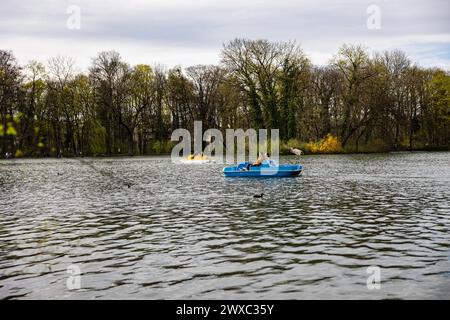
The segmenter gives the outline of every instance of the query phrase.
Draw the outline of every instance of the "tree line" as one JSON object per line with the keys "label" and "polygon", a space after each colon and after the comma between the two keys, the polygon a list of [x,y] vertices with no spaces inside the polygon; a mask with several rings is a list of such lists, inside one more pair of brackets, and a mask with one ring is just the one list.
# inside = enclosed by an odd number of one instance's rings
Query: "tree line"
{"label": "tree line", "polygon": [[330,135],[337,138],[345,151],[377,151],[411,149],[448,149],[450,133],[450,73],[438,68],[423,68],[413,63],[403,51],[395,50],[370,54],[364,47],[357,45],[343,45],[326,66],[314,66],[296,42],[270,42],[266,40],[235,39],[223,45],[220,65],[197,65],[183,69],[179,67],[168,69],[161,65],[152,66],[141,64],[133,66],[125,62],[117,51],[102,52],[93,58],[88,72],[77,72],[73,58],[59,56],[52,58],[45,65],[34,60],[21,67],[11,51],[0,50],[0,156],[64,156],[128,154],[135,155],[166,153],[171,149],[170,134],[177,128],[193,129],[193,121],[202,120],[204,129],[215,128],[224,131],[228,128],[278,128],[285,145],[301,147],[304,143],[318,141]]}

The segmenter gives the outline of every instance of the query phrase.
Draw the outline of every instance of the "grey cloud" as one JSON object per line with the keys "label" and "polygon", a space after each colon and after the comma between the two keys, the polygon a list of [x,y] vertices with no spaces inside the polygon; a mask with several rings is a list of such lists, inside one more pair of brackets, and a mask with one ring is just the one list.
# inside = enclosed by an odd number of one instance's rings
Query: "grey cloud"
{"label": "grey cloud", "polygon": [[[450,35],[449,13],[450,9],[450,2],[445,0],[421,1],[416,0],[412,1],[358,1],[354,0],[342,1],[321,0],[317,1],[295,1],[291,0],[269,1],[244,0],[212,1],[201,0],[193,1],[176,0],[162,1],[114,1],[94,2],[85,0],[73,1],[19,1],[3,0],[0,15],[0,37],[4,38],[25,37],[53,39],[69,39],[73,41],[96,41],[100,44],[112,40],[142,45],[175,46],[205,48],[219,47],[222,43],[237,37],[264,38],[272,40],[296,40],[306,47],[312,50],[330,53],[337,50],[336,46],[344,42],[373,43],[382,39],[384,46],[395,46],[398,38],[411,38],[410,46],[421,36],[422,41],[429,35]],[[74,33],[66,28],[66,7],[71,4],[79,5],[82,11],[82,29]],[[382,15],[382,30],[367,30],[366,25],[367,16],[366,9],[369,4],[375,4],[380,7]]]}

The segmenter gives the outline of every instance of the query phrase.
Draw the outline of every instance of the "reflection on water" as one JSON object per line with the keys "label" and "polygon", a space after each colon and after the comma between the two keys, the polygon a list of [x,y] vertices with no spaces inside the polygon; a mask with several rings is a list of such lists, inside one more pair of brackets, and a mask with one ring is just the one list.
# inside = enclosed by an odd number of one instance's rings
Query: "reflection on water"
{"label": "reflection on water", "polygon": [[[0,298],[189,298],[270,298],[277,299],[332,298],[450,298],[450,160],[449,153],[397,153],[373,155],[304,156],[300,159],[306,170],[301,177],[278,179],[235,179],[222,177],[221,165],[173,165],[168,157],[97,159],[45,159],[0,161]],[[381,266],[381,290],[367,290],[367,266]],[[75,265],[81,269],[81,290],[67,290],[67,267]],[[265,193],[263,199],[254,199],[253,194]],[[281,160],[292,163],[296,158],[290,157]]]}

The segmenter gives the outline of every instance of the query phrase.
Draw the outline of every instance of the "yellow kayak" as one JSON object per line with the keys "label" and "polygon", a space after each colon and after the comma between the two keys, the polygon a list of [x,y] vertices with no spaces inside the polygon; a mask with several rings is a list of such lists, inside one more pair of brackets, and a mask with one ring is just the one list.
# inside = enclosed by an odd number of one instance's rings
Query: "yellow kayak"
{"label": "yellow kayak", "polygon": [[211,163],[215,161],[206,156],[197,155],[195,156],[191,155],[186,158],[181,160],[181,163],[190,164],[200,164]]}

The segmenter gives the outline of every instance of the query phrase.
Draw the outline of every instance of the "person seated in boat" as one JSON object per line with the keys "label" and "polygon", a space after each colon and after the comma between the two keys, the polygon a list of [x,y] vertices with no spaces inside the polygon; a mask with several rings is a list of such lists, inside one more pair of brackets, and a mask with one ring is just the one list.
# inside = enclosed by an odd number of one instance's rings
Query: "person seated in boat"
{"label": "person seated in boat", "polygon": [[249,163],[247,170],[251,170],[250,169],[252,166],[257,167],[261,166],[263,162],[264,161],[269,159],[268,155],[266,152],[265,154],[259,153],[259,155],[256,161],[252,163]]}
{"label": "person seated in boat", "polygon": [[265,154],[260,153],[258,159],[251,165],[254,166],[261,166],[261,165],[264,161],[269,159],[268,155],[267,153],[263,153]]}
{"label": "person seated in boat", "polygon": [[194,159],[195,160],[203,160],[202,157],[202,155],[200,154],[195,154]]}

